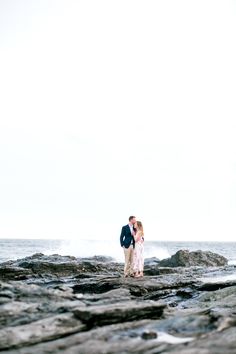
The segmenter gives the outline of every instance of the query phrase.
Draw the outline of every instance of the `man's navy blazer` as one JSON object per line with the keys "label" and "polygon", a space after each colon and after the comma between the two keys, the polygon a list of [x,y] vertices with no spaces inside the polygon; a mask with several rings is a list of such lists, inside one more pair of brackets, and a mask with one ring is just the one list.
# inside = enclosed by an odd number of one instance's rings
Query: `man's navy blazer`
{"label": "man's navy blazer", "polygon": [[121,247],[123,247],[128,248],[132,243],[134,248],[135,246],[135,241],[133,235],[131,233],[129,225],[130,224],[123,226],[121,231],[120,240]]}

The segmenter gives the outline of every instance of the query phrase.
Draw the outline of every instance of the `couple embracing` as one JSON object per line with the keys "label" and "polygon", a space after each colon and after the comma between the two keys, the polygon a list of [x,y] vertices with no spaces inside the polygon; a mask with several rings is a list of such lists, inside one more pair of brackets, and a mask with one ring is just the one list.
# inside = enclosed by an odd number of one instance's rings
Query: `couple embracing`
{"label": "couple embracing", "polygon": [[120,238],[120,243],[124,250],[125,261],[124,272],[125,277],[131,276],[132,277],[143,277],[144,259],[143,250],[144,236],[143,227],[141,222],[136,220],[136,216],[130,216],[128,224],[122,227]]}

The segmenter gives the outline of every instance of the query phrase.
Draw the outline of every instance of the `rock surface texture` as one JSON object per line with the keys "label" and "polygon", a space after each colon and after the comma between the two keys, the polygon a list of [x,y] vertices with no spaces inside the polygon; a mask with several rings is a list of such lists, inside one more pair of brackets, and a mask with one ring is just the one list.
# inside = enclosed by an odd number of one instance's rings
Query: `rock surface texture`
{"label": "rock surface texture", "polygon": [[223,266],[227,264],[227,259],[224,257],[215,253],[213,253],[209,251],[208,252],[198,251],[189,252],[188,250],[180,250],[170,258],[162,260],[159,264],[160,266],[167,267],[181,267],[202,266],[212,267],[217,266]]}
{"label": "rock surface texture", "polygon": [[145,276],[141,278],[123,278],[123,265],[105,257],[97,257],[82,259],[68,256],[36,254],[30,257],[0,264],[0,351],[4,353],[19,354],[63,353],[94,354],[117,354],[140,353],[152,354],[163,353],[186,354],[236,354],[236,269],[234,265],[228,266],[225,257],[209,252],[181,250],[167,260],[149,259],[145,261]]}

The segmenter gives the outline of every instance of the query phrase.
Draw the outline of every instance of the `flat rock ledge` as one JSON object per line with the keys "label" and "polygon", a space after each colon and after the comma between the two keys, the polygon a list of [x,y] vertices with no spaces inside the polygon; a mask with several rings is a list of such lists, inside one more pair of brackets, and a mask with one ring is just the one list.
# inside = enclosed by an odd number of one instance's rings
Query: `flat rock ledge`
{"label": "flat rock ledge", "polygon": [[85,259],[58,255],[46,256],[42,254],[36,254],[30,257],[0,264],[0,351],[4,353],[17,354],[67,353],[90,354],[120,354],[137,353],[153,354],[158,353],[191,354],[236,354],[236,267],[227,265],[225,257],[209,252],[181,250],[167,260],[161,261],[155,258],[147,259],[145,263],[145,276],[141,278],[123,278],[123,264],[116,262],[110,258],[99,256]]}

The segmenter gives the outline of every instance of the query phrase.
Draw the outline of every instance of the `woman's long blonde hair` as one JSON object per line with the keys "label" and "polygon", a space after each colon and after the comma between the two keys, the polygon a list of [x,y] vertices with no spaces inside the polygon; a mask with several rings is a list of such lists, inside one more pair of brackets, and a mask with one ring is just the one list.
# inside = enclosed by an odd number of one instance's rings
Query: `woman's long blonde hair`
{"label": "woman's long blonde hair", "polygon": [[144,232],[142,223],[140,222],[142,221],[137,221],[137,226],[138,230],[142,231],[141,232],[141,236],[144,236]]}

